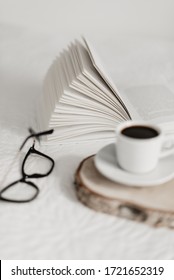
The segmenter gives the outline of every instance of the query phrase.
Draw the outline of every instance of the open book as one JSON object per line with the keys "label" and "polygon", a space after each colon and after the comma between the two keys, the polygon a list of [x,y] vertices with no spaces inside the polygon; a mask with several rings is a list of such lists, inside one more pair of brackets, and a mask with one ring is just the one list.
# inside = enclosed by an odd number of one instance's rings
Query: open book
{"label": "open book", "polygon": [[49,139],[56,140],[63,143],[70,141],[76,141],[96,139],[106,139],[114,137],[114,131],[117,124],[123,121],[132,119],[139,120],[153,121],[162,125],[168,133],[174,133],[174,94],[168,88],[158,85],[133,88],[120,94],[111,79],[106,72],[99,59],[96,52],[89,42],[84,37],[82,42],[76,40],[75,42],[70,44],[68,48],[60,53],[59,57],[55,59],[48,71],[44,81],[44,91],[41,102],[42,112],[39,109],[39,118],[40,128],[44,129],[51,128],[55,128],[55,133],[49,136]]}

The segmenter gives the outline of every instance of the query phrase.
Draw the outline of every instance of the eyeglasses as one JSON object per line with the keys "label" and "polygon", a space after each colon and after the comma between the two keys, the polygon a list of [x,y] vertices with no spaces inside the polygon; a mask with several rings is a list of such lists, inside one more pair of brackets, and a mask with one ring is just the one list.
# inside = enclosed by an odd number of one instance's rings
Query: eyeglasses
{"label": "eyeglasses", "polygon": [[[23,160],[21,168],[21,173],[22,177],[18,180],[15,181],[11,183],[5,187],[0,191],[0,200],[7,201],[7,202],[22,203],[29,202],[33,200],[37,197],[39,193],[39,189],[36,185],[36,184],[28,180],[29,179],[35,179],[42,178],[47,176],[51,173],[53,169],[55,164],[53,159],[47,155],[42,153],[35,149],[35,139],[39,141],[40,143],[40,137],[45,135],[52,134],[54,130],[53,129],[37,133],[35,133],[33,129],[29,129],[30,134],[25,140],[22,144],[19,150],[20,152],[24,146],[29,139],[31,138],[35,138],[33,142],[33,145],[30,147]],[[32,172],[33,173],[26,172],[27,168],[27,163],[29,162],[29,158],[34,155],[45,161],[46,160],[49,164],[49,168],[47,168],[47,170],[42,173],[38,173]],[[14,199],[13,196],[14,186],[17,190],[17,184],[20,191],[24,192],[21,197],[16,199],[16,195]],[[12,192],[12,198],[10,193],[10,195],[9,196],[9,192]],[[18,195],[22,193],[20,192],[19,191]]]}

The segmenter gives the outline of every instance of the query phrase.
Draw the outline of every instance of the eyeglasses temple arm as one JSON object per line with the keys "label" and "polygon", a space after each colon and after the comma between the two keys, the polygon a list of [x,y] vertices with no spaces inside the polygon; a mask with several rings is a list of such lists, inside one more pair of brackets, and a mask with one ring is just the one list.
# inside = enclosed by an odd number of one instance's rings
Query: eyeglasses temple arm
{"label": "eyeglasses temple arm", "polygon": [[49,130],[37,133],[34,132],[34,133],[28,136],[22,144],[19,149],[19,151],[22,150],[22,149],[26,143],[30,138],[35,137],[39,142],[39,137],[42,136],[52,134],[54,131],[54,129],[51,129]]}
{"label": "eyeglasses temple arm", "polygon": [[36,138],[44,135],[52,134],[54,131],[54,129],[51,129],[49,130],[37,133],[35,133],[31,136],[35,136]]}

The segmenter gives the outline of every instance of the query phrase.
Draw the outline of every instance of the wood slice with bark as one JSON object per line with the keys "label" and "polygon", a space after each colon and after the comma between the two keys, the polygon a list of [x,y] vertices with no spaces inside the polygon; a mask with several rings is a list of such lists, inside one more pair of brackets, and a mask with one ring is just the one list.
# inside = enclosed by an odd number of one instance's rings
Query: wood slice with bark
{"label": "wood slice with bark", "polygon": [[94,164],[94,156],[90,156],[81,162],[76,172],[75,177],[76,191],[78,199],[87,206],[97,211],[98,211],[116,216],[125,218],[144,223],[158,227],[162,226],[174,229],[174,179],[168,182],[160,185],[148,187],[136,187],[123,185],[111,181],[98,172]]}

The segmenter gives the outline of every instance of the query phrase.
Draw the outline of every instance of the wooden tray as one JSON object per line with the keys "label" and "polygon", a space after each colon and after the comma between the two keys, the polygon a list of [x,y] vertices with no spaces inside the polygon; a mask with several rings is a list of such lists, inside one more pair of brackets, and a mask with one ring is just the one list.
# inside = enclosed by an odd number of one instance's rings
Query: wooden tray
{"label": "wooden tray", "polygon": [[163,226],[174,229],[174,180],[168,182],[157,186],[147,187],[135,187],[118,184],[111,181],[99,173],[94,164],[94,156],[90,156],[81,162],[76,172],[75,177],[76,191],[78,199],[87,206],[97,211],[129,219],[158,227]]}

